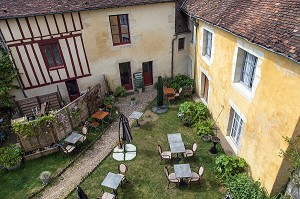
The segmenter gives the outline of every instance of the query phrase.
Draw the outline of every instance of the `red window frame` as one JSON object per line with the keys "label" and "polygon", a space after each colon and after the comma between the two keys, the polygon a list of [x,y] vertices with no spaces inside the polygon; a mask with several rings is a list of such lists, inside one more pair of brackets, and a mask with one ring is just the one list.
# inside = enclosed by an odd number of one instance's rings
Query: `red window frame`
{"label": "red window frame", "polygon": [[[59,41],[56,39],[50,39],[52,40],[41,41],[39,44],[40,48],[45,64],[49,71],[50,70],[56,70],[61,68],[65,68],[65,63],[61,48]],[[51,55],[55,65],[54,66],[50,66],[49,61],[45,52],[44,46],[50,46]],[[53,47],[55,45],[56,45],[58,50],[59,54],[62,64],[60,65],[58,65],[55,59]]]}
{"label": "red window frame", "polygon": [[[118,15],[110,15],[109,18],[110,23],[111,31],[113,46],[128,44],[132,43],[131,42],[130,34],[129,25],[128,14],[122,14]],[[113,35],[116,35],[112,33],[111,17],[114,17],[112,16],[117,16],[118,27],[119,37],[120,42],[118,43],[114,43],[113,39]],[[127,28],[128,36],[128,40],[130,41],[124,42],[122,40],[122,34],[120,20],[120,16],[122,16],[122,15],[126,16],[126,18],[128,29]]]}

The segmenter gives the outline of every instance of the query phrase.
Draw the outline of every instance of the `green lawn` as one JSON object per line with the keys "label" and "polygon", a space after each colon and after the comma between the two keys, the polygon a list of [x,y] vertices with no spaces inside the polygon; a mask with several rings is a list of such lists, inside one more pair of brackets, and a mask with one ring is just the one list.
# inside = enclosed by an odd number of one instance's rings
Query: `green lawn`
{"label": "green lawn", "polygon": [[87,139],[84,143],[79,143],[79,152],[76,151],[69,156],[65,156],[64,159],[62,152],[58,152],[45,157],[33,160],[23,163],[19,169],[12,171],[8,172],[4,169],[0,170],[0,198],[3,199],[12,199],[10,198],[19,199],[23,199],[29,197],[32,193],[36,192],[43,187],[42,183],[39,178],[40,173],[46,170],[51,171],[53,177],[55,176],[70,163],[74,160],[78,153],[86,148],[102,133],[101,129],[97,130],[90,130],[88,134]]}
{"label": "green lawn", "polygon": [[[129,169],[127,176],[130,182],[126,184],[123,191],[119,188],[119,198],[155,199],[162,198],[185,198],[190,199],[194,198],[213,199],[222,198],[223,194],[220,192],[221,186],[217,181],[213,169],[215,156],[211,156],[207,151],[213,144],[205,142],[197,136],[194,129],[183,126],[177,115],[179,107],[175,105],[171,107],[167,113],[159,115],[159,120],[148,124],[137,130],[133,130],[133,143],[137,148],[137,157],[133,160],[125,162]],[[169,150],[167,138],[167,133],[181,132],[186,148],[191,148],[193,141],[199,145],[195,159],[191,158],[184,161],[190,163],[192,171],[196,172],[200,164],[205,168],[201,189],[197,183],[192,184],[189,190],[186,185],[181,191],[172,184],[167,190],[167,180],[164,174],[164,165],[168,165],[170,172],[173,172],[173,166],[174,162],[169,163],[165,160],[160,166],[160,158],[157,151],[157,144],[160,144],[164,150]],[[110,192],[111,190],[101,186],[101,183],[109,171],[117,174],[119,162],[115,161],[110,154],[84,182],[80,185],[90,198],[94,198],[99,197],[101,188]],[[67,198],[78,198],[74,190]]]}

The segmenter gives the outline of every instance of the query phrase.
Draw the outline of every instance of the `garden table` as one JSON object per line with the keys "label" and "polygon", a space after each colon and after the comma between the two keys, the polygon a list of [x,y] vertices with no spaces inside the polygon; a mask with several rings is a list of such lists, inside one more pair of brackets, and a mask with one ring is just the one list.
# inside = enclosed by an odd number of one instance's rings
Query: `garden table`
{"label": "garden table", "polygon": [[179,160],[180,162],[179,153],[184,153],[185,151],[185,147],[183,142],[171,142],[170,144],[169,142],[171,153],[174,153],[172,154],[176,153],[177,154],[176,161],[178,164]]}
{"label": "garden table", "polygon": [[183,185],[185,184],[183,180],[185,178],[192,178],[192,173],[190,168],[190,164],[174,164],[174,168],[175,176],[176,178],[180,179],[179,185]]}
{"label": "garden table", "polygon": [[65,140],[65,142],[67,142],[71,144],[74,144],[76,148],[77,151],[77,143],[83,136],[84,135],[74,132],[72,132]]}
{"label": "garden table", "polygon": [[143,114],[142,112],[134,111],[129,117],[129,118],[137,120],[136,121],[136,126],[133,126],[139,128],[140,127],[140,123],[139,125],[138,121],[141,117]]}
{"label": "garden table", "polygon": [[116,174],[109,172],[101,184],[103,186],[113,189],[113,193],[117,198],[118,192],[117,194],[117,190],[124,176],[125,175],[120,174]]}
{"label": "garden table", "polygon": [[166,135],[168,136],[168,142],[170,143],[179,142],[183,142],[182,139],[181,134],[179,133],[172,133],[174,134],[170,134]]}
{"label": "garden table", "polygon": [[99,110],[93,114],[92,117],[101,121],[102,125],[101,127],[103,128],[103,124],[104,120],[109,114],[110,113],[105,111]]}
{"label": "garden table", "polygon": [[164,95],[167,96],[171,95],[171,96],[176,94],[175,90],[172,88],[168,88],[164,87],[163,90]]}

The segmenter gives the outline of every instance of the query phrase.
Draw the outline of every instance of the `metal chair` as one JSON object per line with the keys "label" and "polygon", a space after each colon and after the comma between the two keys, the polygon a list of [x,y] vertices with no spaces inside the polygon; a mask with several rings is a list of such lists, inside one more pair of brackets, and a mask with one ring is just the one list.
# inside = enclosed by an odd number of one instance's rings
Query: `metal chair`
{"label": "metal chair", "polygon": [[88,132],[88,130],[86,126],[83,126],[81,130],[81,132],[84,136],[78,141],[83,142],[85,141],[87,137],[86,136]]}
{"label": "metal chair", "polygon": [[190,178],[188,184],[188,188],[189,188],[191,183],[198,182],[200,186],[201,188],[201,186],[200,182],[203,176],[204,171],[204,167],[200,165],[199,170],[198,168],[198,173],[192,172],[192,178]]}
{"label": "metal chair", "polygon": [[183,89],[184,88],[180,87],[178,93],[175,93],[175,96],[173,97],[177,98],[181,98],[182,97],[182,93]]}
{"label": "metal chair", "polygon": [[168,189],[170,184],[171,183],[175,183],[178,187],[179,185],[179,181],[180,183],[179,178],[178,180],[175,176],[175,173],[169,173],[167,166],[165,166],[164,169],[165,174],[168,180]]}
{"label": "metal chair", "polygon": [[197,149],[197,143],[193,143],[192,147],[192,151],[191,149],[186,149],[184,153],[183,152],[184,157],[190,157],[194,156]]}
{"label": "metal chair", "polygon": [[63,152],[63,158],[64,156],[65,155],[69,155],[75,148],[76,147],[71,145],[65,144],[57,144],[58,149]]}
{"label": "metal chair", "polygon": [[102,191],[102,196],[97,198],[98,199],[115,199],[116,197],[114,194],[106,192],[103,190]]}
{"label": "metal chair", "polygon": [[128,168],[124,163],[120,163],[122,164],[119,164],[118,168],[119,174],[122,174],[124,176],[121,183],[121,187],[123,187],[123,181],[129,182],[128,181],[126,177],[126,174],[128,170]]}
{"label": "metal chair", "polygon": [[158,147],[158,152],[160,156],[161,160],[160,165],[163,159],[165,159],[170,161],[172,157],[171,154],[171,152],[169,151],[162,151],[162,149],[160,145],[156,146]]}

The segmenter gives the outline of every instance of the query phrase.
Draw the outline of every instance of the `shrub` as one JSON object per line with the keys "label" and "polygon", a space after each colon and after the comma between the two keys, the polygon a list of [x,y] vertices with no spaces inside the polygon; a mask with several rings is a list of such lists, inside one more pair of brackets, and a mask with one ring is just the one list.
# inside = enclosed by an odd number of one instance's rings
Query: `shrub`
{"label": "shrub", "polygon": [[162,81],[163,81],[163,85],[167,87],[171,87],[178,91],[180,87],[190,87],[194,85],[194,80],[189,77],[185,75],[184,75],[179,74],[174,77],[164,77]]}
{"label": "shrub", "polygon": [[255,181],[246,173],[241,173],[234,176],[230,176],[225,183],[225,185],[232,198],[241,199],[250,199],[248,198],[255,199],[267,199],[269,198],[266,192],[259,181]]}
{"label": "shrub", "polygon": [[18,145],[14,144],[12,144],[7,147],[4,147],[0,148],[0,166],[7,167],[11,167],[16,165],[20,163],[22,159],[21,153],[21,149]]}
{"label": "shrub", "polygon": [[117,88],[116,86],[116,90],[114,94],[116,97],[122,97],[126,96],[127,90],[126,92],[126,88],[122,86],[118,86]]}
{"label": "shrub", "polygon": [[208,117],[208,110],[206,106],[202,103],[185,102],[180,105],[179,110],[183,115],[181,118],[183,123],[188,126],[191,126],[199,122],[205,121]]}
{"label": "shrub", "polygon": [[207,120],[196,123],[195,126],[198,135],[201,136],[209,134],[209,135],[213,135],[213,127],[214,121],[211,119],[207,119]]}
{"label": "shrub", "polygon": [[103,101],[103,104],[107,106],[109,105],[113,105],[114,103],[114,96],[110,95],[106,97],[105,97]]}
{"label": "shrub", "polygon": [[217,157],[215,161],[216,166],[215,167],[216,170],[221,179],[236,175],[237,174],[244,172],[245,172],[247,165],[246,161],[242,158],[235,156],[230,156],[222,155],[218,157]]}

